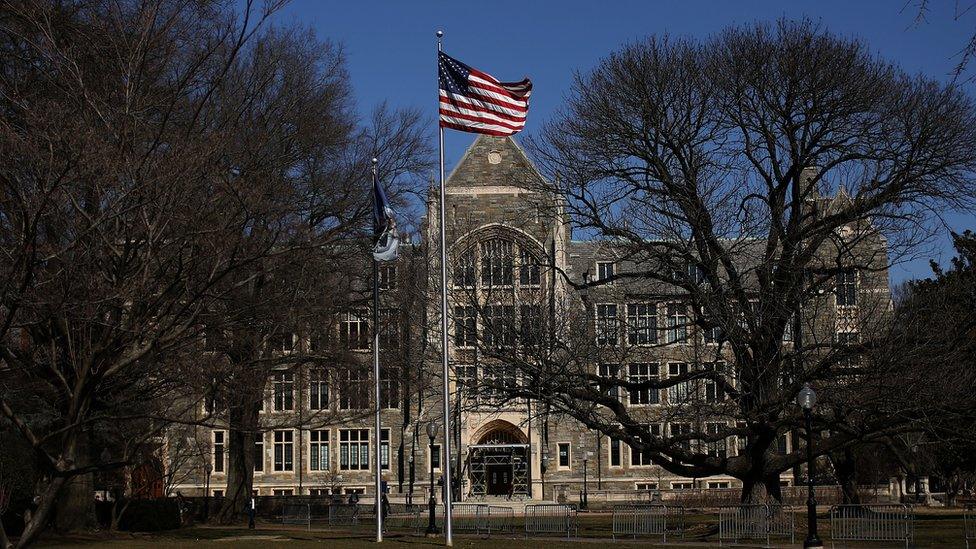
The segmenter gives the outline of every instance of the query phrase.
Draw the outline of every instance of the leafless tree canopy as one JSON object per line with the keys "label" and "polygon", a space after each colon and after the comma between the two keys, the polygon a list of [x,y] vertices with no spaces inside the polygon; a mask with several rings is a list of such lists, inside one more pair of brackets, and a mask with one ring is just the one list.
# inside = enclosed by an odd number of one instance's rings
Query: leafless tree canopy
{"label": "leafless tree canopy", "polygon": [[[363,235],[369,211],[369,157],[381,154],[381,176],[396,186],[395,197],[407,190],[408,178],[429,163],[429,148],[420,140],[418,113],[380,108],[366,125],[355,118],[341,48],[299,29],[270,26],[266,21],[281,3],[262,4],[196,1],[110,1],[7,2],[0,12],[0,378],[0,419],[30,445],[43,478],[35,488],[37,505],[18,545],[28,545],[47,524],[53,507],[75,501],[81,511],[60,513],[59,517],[86,517],[92,471],[127,467],[172,422],[200,422],[203,400],[217,384],[261,386],[269,372],[267,342],[304,320],[292,314],[314,298],[316,319],[335,315],[337,303],[347,304],[349,285],[335,285],[333,294],[316,293],[350,268],[348,247],[336,244]],[[201,359],[205,337],[222,342],[225,361]]]}
{"label": "leafless tree canopy", "polygon": [[[553,330],[556,352],[522,354],[521,364],[533,382],[509,394],[537,398],[637,448],[654,452],[654,462],[686,477],[725,473],[744,480],[747,497],[761,484],[776,493],[779,473],[804,460],[802,450],[775,454],[775,441],[798,426],[799,410],[792,402],[803,383],[812,382],[823,393],[814,430],[832,433],[817,443],[817,453],[909,428],[936,395],[947,402],[960,395],[936,376],[918,380],[918,392],[905,396],[896,380],[913,367],[879,351],[887,338],[890,305],[886,269],[925,238],[934,210],[973,205],[976,158],[976,121],[972,100],[956,88],[909,75],[871,53],[858,41],[838,37],[811,23],[782,21],[776,24],[732,28],[704,42],[656,36],[624,47],[578,78],[564,109],[531,143],[532,152],[551,178],[540,195],[566,197],[565,208],[577,230],[604,243],[621,267],[608,279],[583,285],[579,278],[566,283],[595,292],[610,282],[629,299],[679,300],[686,309],[674,322],[686,323],[688,340],[717,329],[722,341],[702,357],[692,344],[688,362],[700,366],[635,385],[624,376],[594,375],[595,363],[636,361],[596,348],[588,328],[593,313]],[[609,394],[607,388],[668,390],[694,380],[718,384],[726,397],[680,421],[690,427],[668,435],[647,432],[648,417]],[[834,291],[846,276],[856,276],[866,294],[854,314],[859,340],[838,341],[836,331],[843,320]],[[729,437],[741,437],[746,448],[734,457],[706,450]],[[702,365],[728,360],[726,373]],[[553,316],[559,325],[574,314],[569,309]],[[696,406],[688,404],[667,413],[686,414]],[[505,352],[505,361],[518,361],[518,353]],[[623,346],[612,353],[635,352]]]}

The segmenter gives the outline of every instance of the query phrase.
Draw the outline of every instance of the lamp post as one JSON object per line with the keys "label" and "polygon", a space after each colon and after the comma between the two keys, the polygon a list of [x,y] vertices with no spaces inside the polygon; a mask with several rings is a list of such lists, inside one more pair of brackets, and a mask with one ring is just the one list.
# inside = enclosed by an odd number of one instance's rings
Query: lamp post
{"label": "lamp post", "polygon": [[434,450],[434,441],[438,433],[438,425],[432,421],[426,425],[426,432],[429,438],[429,447],[430,451],[429,468],[430,494],[428,505],[429,507],[429,519],[428,526],[425,533],[430,536],[439,534],[439,530],[436,526],[435,521],[436,506],[433,462]]}
{"label": "lamp post", "polygon": [[804,544],[804,548],[823,548],[823,543],[817,535],[816,503],[814,486],[815,464],[813,453],[812,411],[816,405],[817,397],[816,393],[807,382],[797,395],[797,403],[803,409],[807,436],[808,486],[808,498],[807,502],[808,514],[808,534]]}
{"label": "lamp post", "polygon": [[414,480],[414,456],[412,452],[408,459],[409,473],[409,483],[407,497],[407,502],[408,506],[412,505],[413,488]]}
{"label": "lamp post", "polygon": [[549,451],[547,444],[543,444],[541,448],[540,457],[540,467],[542,487],[542,499],[545,500],[545,475],[548,467]]}
{"label": "lamp post", "polygon": [[205,464],[204,468],[205,474],[205,499],[204,522],[209,521],[210,501],[211,496],[210,491],[210,480],[213,469],[212,463],[208,460]]}

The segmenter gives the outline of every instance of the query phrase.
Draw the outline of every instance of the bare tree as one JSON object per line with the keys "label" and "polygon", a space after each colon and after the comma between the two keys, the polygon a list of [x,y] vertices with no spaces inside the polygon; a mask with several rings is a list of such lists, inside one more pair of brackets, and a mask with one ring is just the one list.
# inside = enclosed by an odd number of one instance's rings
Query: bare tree
{"label": "bare tree", "polygon": [[[555,327],[547,353],[499,352],[499,357],[525,371],[522,386],[505,389],[510,396],[536,399],[645,453],[666,470],[692,478],[725,473],[742,480],[744,500],[779,494],[779,473],[804,462],[804,450],[777,451],[777,441],[803,424],[794,397],[805,382],[822,389],[813,429],[831,434],[815,442],[816,455],[914,428],[935,399],[964,399],[958,390],[881,349],[889,339],[887,268],[923,241],[932,209],[972,206],[976,135],[973,104],[959,89],[908,75],[871,54],[859,41],[836,37],[811,22],[785,22],[730,29],[705,42],[654,37],[632,44],[606,57],[594,71],[579,76],[565,108],[530,144],[536,158],[551,177],[547,184],[526,181],[550,207],[559,195],[574,226],[597,237],[596,245],[620,268],[602,280],[587,282],[562,274],[563,284],[578,290],[618,292],[630,301],[668,302],[664,336],[648,346],[686,354],[688,367],[655,378],[596,372],[597,363],[655,362],[654,353],[621,341],[620,324],[593,325],[592,314],[574,298],[553,318],[570,319]],[[645,390],[664,391],[673,401],[656,413],[626,404],[609,390],[616,388],[631,394]],[[700,403],[701,384],[711,384],[718,398]],[[741,440],[737,455],[714,449],[730,440]],[[907,377],[917,390],[906,396],[900,387]],[[672,425],[666,432],[649,429],[650,421]]]}

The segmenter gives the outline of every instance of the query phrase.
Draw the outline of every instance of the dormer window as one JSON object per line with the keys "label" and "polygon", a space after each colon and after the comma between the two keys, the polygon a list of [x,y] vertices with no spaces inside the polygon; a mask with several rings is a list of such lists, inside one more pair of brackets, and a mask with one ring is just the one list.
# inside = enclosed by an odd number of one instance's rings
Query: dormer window
{"label": "dormer window", "polygon": [[615,266],[613,262],[597,262],[597,281],[606,281],[612,279],[615,273]]}

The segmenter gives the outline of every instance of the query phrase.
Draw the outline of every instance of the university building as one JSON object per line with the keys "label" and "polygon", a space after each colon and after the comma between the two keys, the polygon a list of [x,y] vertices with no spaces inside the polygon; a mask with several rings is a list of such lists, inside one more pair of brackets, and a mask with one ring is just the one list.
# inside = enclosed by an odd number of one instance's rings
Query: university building
{"label": "university building", "polygon": [[[652,457],[547,409],[532,400],[508,398],[500,386],[519,383],[519,369],[490,358],[482,348],[512,344],[508,337],[533,337],[533,329],[543,325],[554,330],[570,309],[585,310],[586,332],[606,353],[590,366],[598,375],[635,381],[681,375],[696,367],[732,371],[730,357],[710,352],[720,335],[688,323],[688,309],[677,290],[620,281],[593,287],[582,294],[566,282],[600,281],[635,267],[608,242],[574,239],[559,199],[540,195],[542,178],[512,138],[477,137],[446,182],[446,226],[449,260],[450,357],[454,434],[452,464],[462,499],[503,498],[574,501],[586,480],[589,491],[627,492],[739,487],[732,477],[682,478],[652,463]],[[383,347],[381,460],[375,464],[368,314],[361,308],[342,315],[334,330],[365,368],[283,369],[270,378],[261,419],[266,430],[255,445],[254,490],[261,495],[372,494],[374,468],[379,464],[394,500],[427,498],[431,477],[439,481],[445,458],[441,450],[442,425],[432,450],[428,445],[427,423],[441,420],[439,312],[437,249],[437,192],[430,192],[422,242],[410,248],[398,262],[381,267]],[[840,341],[855,340],[865,317],[890,306],[884,242],[880,237],[863,252],[876,256],[877,269],[843,271],[814,323]],[[669,412],[690,401],[716,402],[725,397],[717,384],[688,382],[661,390],[615,391],[614,395],[646,418],[652,434],[679,434],[691,428],[688,418]],[[199,457],[168,465],[178,469],[171,492],[220,495],[225,491],[227,431],[195,428],[192,435],[204,450]],[[733,437],[704,449],[717,455],[735,455],[743,443]],[[295,334],[280,346],[286,352],[312,343]],[[791,436],[783,435],[776,448],[784,453],[792,447]],[[782,484],[794,483],[792,472],[782,474]],[[499,325],[512,326],[515,333],[490,329]]]}

